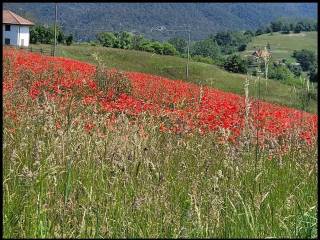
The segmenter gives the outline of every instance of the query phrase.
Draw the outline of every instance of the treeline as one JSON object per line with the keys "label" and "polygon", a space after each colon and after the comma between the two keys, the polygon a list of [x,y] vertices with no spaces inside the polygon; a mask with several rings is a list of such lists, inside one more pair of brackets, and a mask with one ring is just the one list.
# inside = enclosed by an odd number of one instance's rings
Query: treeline
{"label": "treeline", "polygon": [[168,42],[161,43],[161,42],[155,40],[151,40],[147,39],[140,35],[136,35],[128,32],[104,32],[97,34],[96,38],[98,43],[104,47],[108,47],[124,49],[129,49],[142,51],[151,52],[158,54],[165,55],[177,55],[178,53],[174,46]]}
{"label": "treeline", "polygon": [[[54,38],[54,26],[53,26],[34,25],[30,30],[30,43],[35,44],[41,43],[42,44],[53,44],[55,39]],[[57,41],[60,45],[61,44],[71,45],[73,41],[73,36],[71,35],[65,35],[62,30],[58,25],[57,27],[57,33],[56,31],[57,37]]]}
{"label": "treeline", "polygon": [[[190,45],[190,55],[193,60],[222,66],[226,65],[225,69],[229,71],[240,72],[245,72],[246,70],[241,58],[239,56],[225,59],[225,55],[233,54],[234,53],[245,50],[247,45],[255,35],[252,31],[240,32],[234,32],[228,31],[226,32],[219,32],[215,35],[211,34],[206,39],[198,41],[193,41]],[[180,37],[175,37],[163,42],[147,39],[142,36],[127,32],[103,32],[96,35],[96,42],[90,43],[93,45],[99,44],[102,46],[115,48],[128,49],[150,52],[163,55],[176,55],[182,57],[187,57],[188,42],[184,39]],[[233,61],[235,61],[241,65],[234,68],[231,67]]]}
{"label": "treeline", "polygon": [[267,33],[280,32],[283,34],[288,34],[291,32],[295,33],[299,33],[303,31],[307,32],[310,31],[317,31],[318,29],[318,24],[317,20],[313,20],[307,19],[296,21],[298,20],[283,19],[279,19],[277,20],[272,22],[266,26],[258,29],[255,33],[256,36],[259,35]]}

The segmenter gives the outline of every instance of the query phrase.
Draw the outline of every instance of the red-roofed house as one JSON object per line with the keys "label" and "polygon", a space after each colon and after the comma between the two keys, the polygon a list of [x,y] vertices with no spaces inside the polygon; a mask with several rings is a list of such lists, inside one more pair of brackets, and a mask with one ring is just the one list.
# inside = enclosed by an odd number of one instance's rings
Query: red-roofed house
{"label": "red-roofed house", "polygon": [[25,19],[9,10],[3,10],[3,44],[24,47],[28,47],[30,38],[29,27],[34,25],[35,24],[30,21],[26,19]]}

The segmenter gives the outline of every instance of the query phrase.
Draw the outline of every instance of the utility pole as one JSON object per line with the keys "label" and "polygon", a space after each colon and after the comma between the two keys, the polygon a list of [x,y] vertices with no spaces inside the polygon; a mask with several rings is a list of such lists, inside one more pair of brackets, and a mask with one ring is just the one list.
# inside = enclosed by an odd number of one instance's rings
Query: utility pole
{"label": "utility pole", "polygon": [[186,78],[188,81],[189,77],[189,69],[190,53],[190,29],[188,29],[188,40],[187,55],[188,55],[187,58],[188,58],[187,61]]}
{"label": "utility pole", "polygon": [[55,17],[54,32],[54,45],[53,56],[57,55],[56,54],[56,48],[57,42],[56,44],[57,38],[57,28],[56,30],[57,26],[57,3],[55,3]]}
{"label": "utility pole", "polygon": [[186,80],[190,79],[189,78],[189,69],[190,53],[190,38],[191,33],[190,26],[188,26],[188,29],[181,30],[181,29],[174,30],[170,30],[168,29],[164,26],[156,26],[158,27],[153,27],[151,28],[151,32],[154,31],[165,32],[163,31],[170,32],[188,32],[188,38],[187,55],[188,55],[187,57],[186,74]]}

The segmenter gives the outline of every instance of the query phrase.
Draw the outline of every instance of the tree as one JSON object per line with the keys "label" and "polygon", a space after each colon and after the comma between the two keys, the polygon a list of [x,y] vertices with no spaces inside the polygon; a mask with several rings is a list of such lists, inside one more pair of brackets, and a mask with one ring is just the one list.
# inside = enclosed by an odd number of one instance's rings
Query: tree
{"label": "tree", "polygon": [[279,20],[278,21],[272,22],[271,21],[270,26],[273,32],[277,32],[281,31],[283,26],[283,22]]}
{"label": "tree", "polygon": [[264,34],[264,31],[262,29],[258,29],[255,33],[256,37],[257,36]]}
{"label": "tree", "polygon": [[318,74],[317,67],[313,67],[310,71],[309,76],[309,78],[311,82],[318,82]]}
{"label": "tree", "polygon": [[61,44],[62,43],[64,42],[65,38],[64,34],[60,28],[57,28],[57,42]]}
{"label": "tree", "polygon": [[115,45],[114,47],[123,49],[127,49],[131,48],[132,39],[133,35],[127,32],[118,32],[120,33],[115,33],[116,40],[114,45]]}
{"label": "tree", "polygon": [[183,39],[179,37],[174,37],[176,38],[172,38],[168,40],[168,44],[169,43],[174,46],[177,51],[182,54],[186,52],[187,44],[187,42]]}
{"label": "tree", "polygon": [[114,45],[116,38],[113,33],[109,32],[102,32],[97,35],[97,39],[100,44],[105,47],[114,47]]}
{"label": "tree", "polygon": [[160,42],[156,41],[152,43],[152,48],[153,48],[155,53],[158,54],[163,54],[163,46]]}
{"label": "tree", "polygon": [[52,44],[54,41],[54,28],[52,27],[46,27],[42,25],[37,25],[33,27],[32,27],[30,31],[30,42],[33,43]]}
{"label": "tree", "polygon": [[292,64],[287,64],[288,69],[296,76],[297,76],[297,77],[301,75],[302,71],[302,69],[300,65]]}
{"label": "tree", "polygon": [[246,73],[248,68],[247,63],[245,60],[241,59],[242,58],[238,55],[232,55],[228,57],[227,57],[223,65],[225,70],[226,70],[230,72],[241,73]]}
{"label": "tree", "polygon": [[135,50],[142,50],[142,45],[145,40],[143,36],[141,35],[133,35],[132,37],[131,48]]}
{"label": "tree", "polygon": [[273,65],[269,70],[269,76],[271,79],[282,80],[289,80],[294,78],[294,74],[288,69],[286,65],[282,65],[283,64],[279,65]]}
{"label": "tree", "polygon": [[247,46],[246,44],[243,44],[238,47],[238,51],[241,51],[239,52],[244,51],[245,51],[245,50]]}
{"label": "tree", "polygon": [[252,31],[248,30],[244,32],[245,37],[246,36],[250,36],[251,38],[255,36],[255,35]]}
{"label": "tree", "polygon": [[298,51],[295,50],[293,54],[293,57],[296,58],[297,62],[300,63],[301,67],[302,67],[303,71],[307,71],[311,69],[315,64],[316,62],[316,58],[314,52],[311,52],[313,51],[302,49],[304,50]]}
{"label": "tree", "polygon": [[294,30],[293,28],[294,33],[300,33],[302,31],[303,27],[302,28],[301,23],[300,25],[299,23],[295,25]]}
{"label": "tree", "polygon": [[210,39],[207,39],[203,40],[195,42],[191,49],[191,55],[193,56],[197,55],[205,57],[209,57],[213,59],[218,58],[220,55],[220,49],[218,45],[214,40]]}
{"label": "tree", "polygon": [[169,43],[164,43],[163,46],[163,54],[166,55],[173,55],[177,54],[177,51],[173,45]]}
{"label": "tree", "polygon": [[68,46],[72,44],[73,40],[73,35],[68,35],[70,36],[66,37],[66,43]]}
{"label": "tree", "polygon": [[290,29],[289,25],[285,24],[284,24],[282,28],[282,32],[280,33],[285,34],[289,34],[290,33]]}

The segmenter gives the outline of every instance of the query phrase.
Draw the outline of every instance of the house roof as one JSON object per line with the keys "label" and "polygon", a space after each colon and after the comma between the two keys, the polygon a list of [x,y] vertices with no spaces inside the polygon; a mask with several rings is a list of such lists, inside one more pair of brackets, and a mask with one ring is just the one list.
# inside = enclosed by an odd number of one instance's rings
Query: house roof
{"label": "house roof", "polygon": [[23,25],[29,25],[27,26],[35,25],[34,23],[16,14],[9,10],[3,10],[3,24]]}

